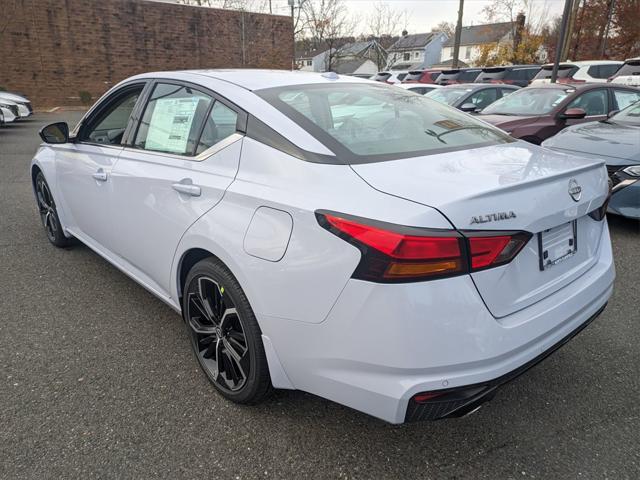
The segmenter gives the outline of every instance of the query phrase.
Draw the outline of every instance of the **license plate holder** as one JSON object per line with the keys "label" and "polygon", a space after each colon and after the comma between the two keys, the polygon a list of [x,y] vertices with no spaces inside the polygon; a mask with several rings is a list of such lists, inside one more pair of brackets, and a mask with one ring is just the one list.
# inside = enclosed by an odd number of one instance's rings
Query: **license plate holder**
{"label": "license plate holder", "polygon": [[540,270],[543,271],[567,259],[575,254],[577,250],[577,220],[572,221],[538,233],[539,265]]}

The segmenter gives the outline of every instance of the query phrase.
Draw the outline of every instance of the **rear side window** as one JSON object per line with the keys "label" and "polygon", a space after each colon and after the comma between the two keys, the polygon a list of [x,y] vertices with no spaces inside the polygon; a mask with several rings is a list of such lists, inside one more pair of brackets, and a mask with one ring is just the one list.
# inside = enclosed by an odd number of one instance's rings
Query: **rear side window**
{"label": "rear side window", "polygon": [[213,100],[210,96],[190,87],[180,85],[159,83],[155,86],[145,109],[134,143],[135,147],[147,150],[182,155],[193,155],[204,122]]}
{"label": "rear side window", "polygon": [[196,151],[197,155],[236,132],[236,128],[238,116],[236,112],[218,101],[216,101],[205,123]]}
{"label": "rear side window", "polygon": [[613,89],[615,101],[617,105],[616,110],[622,110],[632,104],[640,100],[640,91],[636,92],[632,91]]}
{"label": "rear side window", "polygon": [[505,74],[505,79],[514,80],[529,81],[533,79],[537,73],[539,69],[537,68],[519,68],[521,69],[516,69],[509,71]]}
{"label": "rear side window", "polygon": [[397,78],[399,81],[403,81],[407,75],[407,73],[401,73],[397,75]]}
{"label": "rear side window", "polygon": [[284,113],[323,143],[339,157],[348,163],[362,163],[414,156],[512,141],[509,136],[497,129],[441,104],[400,89],[366,84],[296,85],[263,90],[256,93]]}
{"label": "rear side window", "polygon": [[615,76],[623,76],[640,75],[640,60],[636,60],[638,61],[627,62],[616,72]]}
{"label": "rear side window", "polygon": [[620,65],[618,64],[609,64],[607,65],[594,65],[590,66],[587,72],[591,77],[601,79],[606,79],[610,77],[619,69]]}
{"label": "rear side window", "polygon": [[429,74],[432,81],[436,81],[440,75],[442,73],[440,72],[433,72]]}

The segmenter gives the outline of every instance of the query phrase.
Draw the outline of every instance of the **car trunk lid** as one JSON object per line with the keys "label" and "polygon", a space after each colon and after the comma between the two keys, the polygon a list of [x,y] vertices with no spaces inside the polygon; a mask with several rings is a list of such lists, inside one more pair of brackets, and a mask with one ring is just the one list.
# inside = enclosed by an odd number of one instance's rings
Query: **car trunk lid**
{"label": "car trunk lid", "polygon": [[[509,144],[385,162],[351,165],[355,172],[372,187],[380,191],[436,208],[459,230],[527,231],[534,235],[516,258],[506,265],[472,273],[473,280],[493,316],[502,317],[534,303],[558,290],[580,276],[596,262],[603,224],[586,215],[602,205],[608,193],[607,174],[603,162],[566,155],[519,142]],[[558,252],[575,232],[576,251],[541,270],[539,239],[541,235],[552,261],[562,254]],[[572,198],[570,190],[578,197],[575,186],[581,187],[577,201]]]}

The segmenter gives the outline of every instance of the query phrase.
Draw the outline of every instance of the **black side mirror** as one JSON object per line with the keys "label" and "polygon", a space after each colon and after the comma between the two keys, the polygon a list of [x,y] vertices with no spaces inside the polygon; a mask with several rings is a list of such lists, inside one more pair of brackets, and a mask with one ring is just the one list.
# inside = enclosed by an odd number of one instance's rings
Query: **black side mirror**
{"label": "black side mirror", "polygon": [[469,102],[470,103],[465,103],[459,107],[460,110],[464,112],[475,112],[479,110],[477,106],[473,103]]}
{"label": "black side mirror", "polygon": [[44,142],[51,144],[59,144],[68,143],[69,139],[69,128],[67,122],[57,122],[44,127],[39,131],[39,135]]}

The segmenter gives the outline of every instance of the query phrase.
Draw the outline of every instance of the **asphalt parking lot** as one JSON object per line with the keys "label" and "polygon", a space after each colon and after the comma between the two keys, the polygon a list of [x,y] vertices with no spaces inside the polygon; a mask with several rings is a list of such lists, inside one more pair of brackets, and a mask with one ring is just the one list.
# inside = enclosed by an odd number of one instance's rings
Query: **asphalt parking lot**
{"label": "asphalt parking lot", "polygon": [[38,115],[0,130],[0,479],[91,478],[210,478],[214,479],[285,478],[363,478],[480,479],[534,478],[635,479],[640,477],[640,230],[640,223],[610,217],[618,280],[614,296],[602,316],[579,336],[534,369],[502,389],[495,398],[474,415],[462,419],[394,426],[309,394],[283,391],[258,407],[240,407],[218,397],[196,364],[180,317],[85,246],[59,250],[49,244],[39,222],[29,180],[28,165],[39,143],[36,130],[44,124],[59,120],[78,121],[80,112]]}

